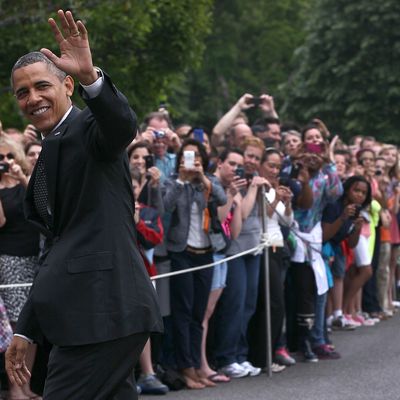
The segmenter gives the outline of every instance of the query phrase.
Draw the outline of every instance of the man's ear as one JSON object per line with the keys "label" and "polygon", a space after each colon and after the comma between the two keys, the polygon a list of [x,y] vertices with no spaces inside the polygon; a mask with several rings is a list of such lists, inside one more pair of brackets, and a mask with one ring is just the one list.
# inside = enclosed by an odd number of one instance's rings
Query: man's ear
{"label": "man's ear", "polygon": [[66,93],[68,97],[71,97],[74,91],[74,82],[73,78],[69,75],[68,74],[64,80],[64,84],[66,88]]}

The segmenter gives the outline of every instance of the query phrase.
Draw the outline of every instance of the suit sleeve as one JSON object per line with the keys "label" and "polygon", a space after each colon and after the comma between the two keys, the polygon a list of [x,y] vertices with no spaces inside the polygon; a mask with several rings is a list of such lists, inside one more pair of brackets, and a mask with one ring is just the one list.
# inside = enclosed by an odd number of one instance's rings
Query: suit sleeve
{"label": "suit sleeve", "polygon": [[102,159],[114,158],[123,152],[136,136],[137,126],[136,115],[130,107],[126,98],[113,84],[109,76],[104,73],[104,82],[98,95],[93,98],[88,98],[84,94],[83,90],[80,86],[79,91],[90,111],[87,121],[88,142],[91,151],[97,158]]}

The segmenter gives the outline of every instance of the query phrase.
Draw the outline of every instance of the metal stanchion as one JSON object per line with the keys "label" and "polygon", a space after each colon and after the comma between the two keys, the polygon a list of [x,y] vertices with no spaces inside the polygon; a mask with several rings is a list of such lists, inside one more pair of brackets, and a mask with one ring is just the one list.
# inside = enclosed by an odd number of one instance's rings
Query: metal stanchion
{"label": "metal stanchion", "polygon": [[[265,246],[263,250],[264,259],[265,289],[265,309],[266,331],[266,370],[268,377],[272,377],[272,372],[271,368],[272,362],[271,324],[270,311],[270,293],[269,266],[269,247]],[[266,225],[266,216],[267,218],[265,195],[265,188],[263,185],[260,192],[259,200],[259,204],[261,211],[262,225],[262,229],[263,237],[266,237],[267,232]]]}

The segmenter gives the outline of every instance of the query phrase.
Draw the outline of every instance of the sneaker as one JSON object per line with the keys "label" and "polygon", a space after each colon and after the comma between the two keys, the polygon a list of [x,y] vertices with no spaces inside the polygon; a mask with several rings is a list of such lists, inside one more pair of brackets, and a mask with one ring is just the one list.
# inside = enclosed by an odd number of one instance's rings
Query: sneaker
{"label": "sneaker", "polygon": [[392,301],[392,303],[393,307],[398,308],[400,308],[400,301],[397,301],[396,300]]}
{"label": "sneaker", "polygon": [[318,356],[318,359],[325,360],[329,360],[340,359],[341,355],[337,352],[331,349],[328,345],[324,344],[323,344],[313,348],[313,352]]}
{"label": "sneaker", "polygon": [[141,390],[140,386],[136,385],[137,393],[138,395],[141,394]]}
{"label": "sneaker", "polygon": [[260,374],[261,372],[261,368],[255,367],[248,361],[245,361],[240,364],[241,367],[248,371],[249,376],[256,376]]}
{"label": "sneaker", "polygon": [[240,378],[245,377],[249,375],[249,370],[244,368],[243,366],[237,363],[232,363],[221,368],[219,371],[220,372],[231,378]]}
{"label": "sneaker", "polygon": [[360,323],[363,326],[374,326],[375,324],[375,322],[373,320],[364,318],[364,316],[360,314],[357,314],[354,318],[353,316],[353,320]]}
{"label": "sneaker", "polygon": [[155,375],[147,375],[145,376],[143,375],[138,379],[137,384],[140,388],[142,394],[146,394],[161,395],[165,394],[170,391],[169,390],[168,386],[164,385]]}
{"label": "sneaker", "polygon": [[274,362],[282,366],[288,366],[295,365],[296,362],[294,358],[290,356],[286,348],[285,347],[281,347],[275,351]]}
{"label": "sneaker", "polygon": [[360,327],[362,324],[354,319],[351,314],[347,314],[344,316],[348,323],[349,323],[356,326],[356,327]]}
{"label": "sneaker", "polygon": [[343,330],[347,331],[351,330],[355,330],[357,326],[347,319],[342,315],[338,317],[333,319],[332,322],[332,329],[335,330]]}
{"label": "sneaker", "polygon": [[318,358],[316,354],[312,351],[311,346],[308,340],[305,340],[303,344],[302,345],[302,354],[305,362],[309,362],[312,363],[318,362]]}
{"label": "sneaker", "polygon": [[271,370],[273,373],[277,373],[281,372],[286,369],[286,366],[277,364],[278,363],[272,363],[271,366]]}

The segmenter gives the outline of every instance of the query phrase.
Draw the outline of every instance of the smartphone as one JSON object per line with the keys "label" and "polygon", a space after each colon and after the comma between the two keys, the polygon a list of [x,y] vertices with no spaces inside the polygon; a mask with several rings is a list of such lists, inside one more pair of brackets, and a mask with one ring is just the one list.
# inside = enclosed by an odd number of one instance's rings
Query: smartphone
{"label": "smartphone", "polygon": [[320,154],[325,150],[325,148],[324,144],[305,143],[305,150],[311,153]]}
{"label": "smartphone", "polygon": [[36,137],[38,141],[42,141],[42,135],[40,131],[38,129],[34,128],[33,130],[35,131]]}
{"label": "smartphone", "polygon": [[240,179],[244,179],[245,177],[245,172],[243,167],[240,166],[236,168],[235,175],[239,177]]}
{"label": "smartphone", "polygon": [[197,128],[193,130],[193,135],[194,139],[201,143],[205,142],[204,141],[204,130],[200,128]]}
{"label": "smartphone", "polygon": [[279,180],[279,184],[280,186],[284,186],[289,188],[291,187],[290,184],[291,180],[290,177],[284,176],[285,177],[280,177]]}
{"label": "smartphone", "polygon": [[253,97],[246,100],[247,105],[248,104],[252,104],[255,106],[253,107],[257,107],[262,103],[262,99],[259,97]]}
{"label": "smartphone", "polygon": [[154,159],[153,155],[146,155],[148,156],[144,156],[145,161],[145,165],[146,169],[147,170],[152,167],[154,166]]}
{"label": "smartphone", "polygon": [[183,152],[184,160],[184,167],[187,169],[192,169],[194,168],[195,158],[195,152],[190,150],[188,150]]}
{"label": "smartphone", "polygon": [[291,179],[297,179],[299,175],[300,171],[302,167],[303,166],[299,163],[293,163],[292,166],[291,171],[289,177]]}
{"label": "smartphone", "polygon": [[0,163],[0,173],[4,173],[9,172],[9,164],[5,163]]}

